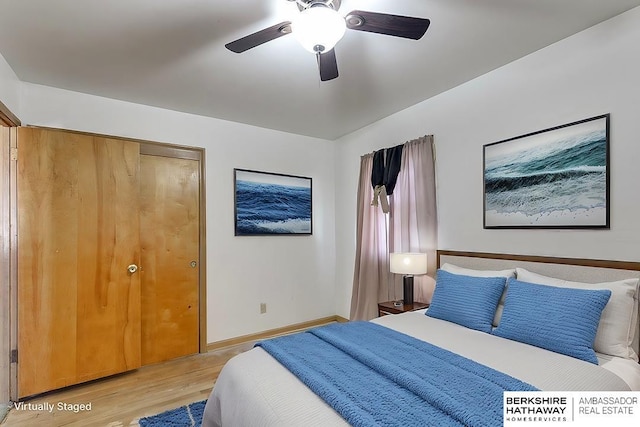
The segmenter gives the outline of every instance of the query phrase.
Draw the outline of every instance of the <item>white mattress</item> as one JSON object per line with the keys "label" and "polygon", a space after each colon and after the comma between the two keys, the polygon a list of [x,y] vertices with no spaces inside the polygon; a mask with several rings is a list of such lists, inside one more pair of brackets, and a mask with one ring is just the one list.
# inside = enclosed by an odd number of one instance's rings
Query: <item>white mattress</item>
{"label": "white mattress", "polygon": [[[564,391],[585,390],[640,390],[640,365],[632,361],[616,360],[620,358],[599,358],[603,367],[535,347],[472,330],[452,323],[428,317],[421,311],[377,318],[375,322],[455,352],[529,383],[542,390],[560,390]],[[336,412],[261,348],[255,348],[235,357],[227,363],[221,372],[205,408],[203,426],[344,426],[348,425]]]}
{"label": "white mattress", "polygon": [[445,321],[424,316],[424,310],[393,316],[386,316],[372,320],[383,325],[455,352],[471,359],[517,378],[545,391],[616,390],[629,390],[640,391],[640,364],[627,359],[598,354],[599,366],[570,357],[525,344],[494,336]]}

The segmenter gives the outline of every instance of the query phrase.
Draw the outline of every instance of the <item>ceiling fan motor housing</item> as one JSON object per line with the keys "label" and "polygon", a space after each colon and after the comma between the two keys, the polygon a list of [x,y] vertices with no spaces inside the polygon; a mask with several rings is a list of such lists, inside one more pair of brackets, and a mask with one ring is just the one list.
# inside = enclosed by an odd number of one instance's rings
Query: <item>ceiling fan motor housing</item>
{"label": "ceiling fan motor housing", "polygon": [[337,11],[341,5],[341,0],[288,0],[296,3],[300,11],[313,7],[319,4],[328,7]]}

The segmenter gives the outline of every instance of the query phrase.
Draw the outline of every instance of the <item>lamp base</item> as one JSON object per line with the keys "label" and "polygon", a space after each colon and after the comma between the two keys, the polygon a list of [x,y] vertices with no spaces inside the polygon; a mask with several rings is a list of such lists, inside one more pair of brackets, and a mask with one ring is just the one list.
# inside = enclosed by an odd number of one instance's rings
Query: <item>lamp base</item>
{"label": "lamp base", "polygon": [[414,304],[414,277],[406,274],[403,278],[403,304]]}

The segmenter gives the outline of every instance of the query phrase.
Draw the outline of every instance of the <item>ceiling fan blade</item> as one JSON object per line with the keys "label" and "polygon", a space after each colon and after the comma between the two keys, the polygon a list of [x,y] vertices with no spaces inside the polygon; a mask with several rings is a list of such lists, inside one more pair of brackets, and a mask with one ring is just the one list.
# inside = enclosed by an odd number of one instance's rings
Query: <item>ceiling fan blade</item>
{"label": "ceiling fan blade", "polygon": [[347,15],[345,19],[347,24],[347,28],[355,30],[370,32],[399,37],[417,40],[421,38],[427,30],[430,24],[430,20],[428,19],[395,15],[371,12],[355,10]]}
{"label": "ceiling fan blade", "polygon": [[338,77],[338,73],[337,62],[335,53],[334,48],[324,53],[317,53],[316,56],[317,58],[321,81],[326,81],[334,79]]}
{"label": "ceiling fan blade", "polygon": [[240,53],[285,35],[291,33],[291,22],[286,21],[264,29],[224,45],[226,48],[236,53]]}

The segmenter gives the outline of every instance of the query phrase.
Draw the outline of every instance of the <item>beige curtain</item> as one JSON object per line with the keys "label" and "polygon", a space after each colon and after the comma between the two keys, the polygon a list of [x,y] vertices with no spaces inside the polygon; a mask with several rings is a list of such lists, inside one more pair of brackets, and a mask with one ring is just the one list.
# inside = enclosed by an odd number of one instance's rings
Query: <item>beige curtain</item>
{"label": "beige curtain", "polygon": [[[401,167],[394,192],[390,198],[389,237],[389,253],[396,252],[414,252],[427,253],[428,261],[428,274],[414,277],[414,301],[430,302],[435,284],[433,277],[436,270],[437,224],[435,170],[433,140],[433,136],[429,135],[406,143],[403,148]],[[392,300],[402,299],[402,276],[393,274],[391,287],[393,291]]]}
{"label": "beige curtain", "polygon": [[[377,302],[402,299],[402,276],[389,273],[389,252],[424,252],[428,253],[429,275],[435,275],[437,239],[437,224],[433,136],[426,136],[406,143],[403,148],[401,167],[393,195],[389,197],[390,213],[386,216],[380,207],[371,206],[374,192],[371,183],[371,174],[373,163],[373,154],[362,156],[358,190],[357,211],[357,242],[350,318],[354,320],[367,320],[377,317]],[[414,300],[418,301],[429,302],[433,292],[434,280],[427,276],[415,276]]]}
{"label": "beige curtain", "polygon": [[387,295],[389,276],[389,263],[387,254],[388,242],[387,216],[383,213],[381,207],[373,207],[371,204],[374,194],[371,182],[371,175],[373,163],[373,153],[361,157],[360,175],[358,188],[357,211],[356,260],[355,264],[350,316],[351,320],[368,320],[377,316],[377,302],[387,300]]}

